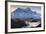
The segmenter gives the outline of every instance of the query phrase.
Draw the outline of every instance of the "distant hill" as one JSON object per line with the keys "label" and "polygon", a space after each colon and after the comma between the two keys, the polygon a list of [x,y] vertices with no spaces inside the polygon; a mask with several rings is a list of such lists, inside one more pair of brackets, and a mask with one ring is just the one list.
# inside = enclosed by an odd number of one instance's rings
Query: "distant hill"
{"label": "distant hill", "polygon": [[33,11],[28,7],[26,9],[18,8],[14,11],[11,13],[11,18],[14,19],[18,18],[19,19],[23,20],[28,18],[39,19],[41,18],[41,16],[35,12]]}

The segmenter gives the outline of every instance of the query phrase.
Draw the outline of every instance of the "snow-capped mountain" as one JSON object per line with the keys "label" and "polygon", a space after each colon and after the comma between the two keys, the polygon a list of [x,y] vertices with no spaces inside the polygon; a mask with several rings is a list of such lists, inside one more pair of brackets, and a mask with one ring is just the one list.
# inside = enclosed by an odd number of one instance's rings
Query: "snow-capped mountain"
{"label": "snow-capped mountain", "polygon": [[14,19],[18,18],[21,19],[33,18],[34,19],[40,19],[42,17],[38,14],[37,13],[37,12],[32,11],[28,6],[26,9],[18,8],[14,11],[11,13],[11,18]]}

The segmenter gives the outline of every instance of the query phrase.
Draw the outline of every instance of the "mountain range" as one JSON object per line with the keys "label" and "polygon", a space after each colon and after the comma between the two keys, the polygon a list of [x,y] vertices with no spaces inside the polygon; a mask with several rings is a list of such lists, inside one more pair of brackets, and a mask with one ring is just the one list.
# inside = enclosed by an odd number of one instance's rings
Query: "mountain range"
{"label": "mountain range", "polygon": [[11,13],[11,19],[17,19],[15,18],[22,19],[32,18],[35,19],[40,19],[41,17],[37,12],[33,11],[28,7],[25,9],[21,8],[17,8],[16,10]]}

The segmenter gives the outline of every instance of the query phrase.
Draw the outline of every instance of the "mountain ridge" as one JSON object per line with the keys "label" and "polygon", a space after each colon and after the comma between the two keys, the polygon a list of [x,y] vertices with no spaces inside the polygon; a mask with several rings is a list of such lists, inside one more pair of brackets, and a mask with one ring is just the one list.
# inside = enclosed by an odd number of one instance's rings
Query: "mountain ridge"
{"label": "mountain ridge", "polygon": [[25,19],[29,18],[38,19],[42,18],[35,12],[33,12],[29,7],[25,9],[18,8],[14,11],[11,13],[11,18],[14,19],[18,18],[23,19],[24,18]]}

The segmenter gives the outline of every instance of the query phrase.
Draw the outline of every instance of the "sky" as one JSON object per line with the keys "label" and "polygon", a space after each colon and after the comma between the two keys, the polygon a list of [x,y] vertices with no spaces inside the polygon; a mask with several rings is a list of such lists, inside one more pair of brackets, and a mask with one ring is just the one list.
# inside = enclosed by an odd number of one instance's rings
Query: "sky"
{"label": "sky", "polygon": [[[31,10],[35,11],[40,14],[41,14],[41,6],[31,6],[30,5]],[[25,9],[27,7],[24,6],[19,6],[11,5],[11,12],[12,12],[18,8],[24,8]],[[27,6],[28,7],[30,6]]]}

